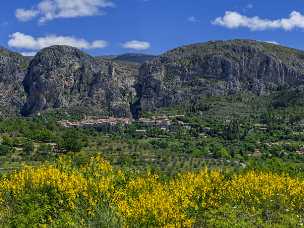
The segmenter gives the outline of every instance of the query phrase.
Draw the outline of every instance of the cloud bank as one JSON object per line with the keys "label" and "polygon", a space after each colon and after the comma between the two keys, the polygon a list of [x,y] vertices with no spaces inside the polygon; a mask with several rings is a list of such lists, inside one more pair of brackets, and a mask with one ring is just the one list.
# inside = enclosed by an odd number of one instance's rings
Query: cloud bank
{"label": "cloud bank", "polygon": [[104,9],[110,7],[114,7],[114,3],[110,0],[43,0],[35,6],[30,9],[23,9],[21,8],[17,9],[15,13],[16,17],[19,21],[26,22],[38,17],[39,22],[42,23],[56,19],[61,18],[74,18],[79,17],[100,15],[104,14]]}
{"label": "cloud bank", "polygon": [[248,28],[253,31],[260,31],[272,29],[282,29],[286,31],[290,31],[297,28],[304,29],[304,16],[300,12],[294,11],[290,14],[288,18],[276,19],[278,20],[263,19],[257,16],[253,17],[248,17],[237,12],[231,11],[227,11],[223,17],[219,17],[215,19],[212,23],[216,25],[222,26],[231,29],[242,28]]}
{"label": "cloud bank", "polygon": [[[81,39],[69,36],[63,36],[51,35],[43,37],[39,37],[35,38],[35,37],[18,32],[15,33],[11,35],[10,34],[10,38],[8,42],[8,46],[12,48],[24,49],[34,51],[42,49],[50,46],[57,45],[66,45],[75,47],[81,49],[92,49],[105,48],[108,44],[106,41],[102,40],[96,40],[92,42],[90,42],[84,39]],[[25,52],[25,54],[27,53],[29,52]]]}
{"label": "cloud bank", "polygon": [[133,49],[138,51],[143,50],[149,49],[151,46],[152,45],[148,42],[144,41],[132,40],[133,41],[128,41],[123,44],[122,43],[123,48],[129,49]]}

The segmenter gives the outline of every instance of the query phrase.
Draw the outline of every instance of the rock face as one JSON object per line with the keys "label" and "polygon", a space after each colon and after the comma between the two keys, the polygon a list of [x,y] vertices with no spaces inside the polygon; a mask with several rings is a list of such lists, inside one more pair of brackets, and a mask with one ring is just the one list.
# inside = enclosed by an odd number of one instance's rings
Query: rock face
{"label": "rock face", "polygon": [[3,48],[0,48],[0,116],[14,115],[20,112],[20,108],[21,108],[25,100],[25,95],[24,90],[22,85],[22,81],[25,75],[28,63],[28,59],[24,57],[19,54],[9,51]]}
{"label": "rock face", "polygon": [[[242,92],[252,93],[258,95],[266,95],[278,90],[297,91],[304,91],[304,52],[267,43],[247,40],[235,40],[231,41],[220,41],[186,46],[172,50],[158,57],[137,55],[124,55],[120,59],[112,58],[92,57],[75,48],[64,46],[54,46],[41,50],[34,58],[29,59],[0,48],[0,115],[17,113],[21,111],[22,115],[32,115],[45,110],[59,108],[67,110],[82,110],[87,114],[95,113],[119,117],[132,116],[137,119],[142,111],[152,111],[159,108],[183,104],[195,101],[205,95],[227,95]],[[288,95],[299,104],[301,98],[293,99],[299,93],[295,92]],[[139,61],[144,59],[150,60],[140,65]]]}
{"label": "rock face", "polygon": [[253,93],[257,95],[264,95],[283,88],[292,88],[304,84],[304,52],[299,51],[267,43],[247,40],[234,40],[232,41],[221,41],[198,44],[187,46],[170,51],[151,61],[146,63],[141,66],[138,80],[136,87],[137,93],[141,104],[141,108],[145,111],[150,111],[159,108],[184,103],[198,98],[205,95],[228,95],[244,91]]}
{"label": "rock face", "polygon": [[23,84],[28,97],[22,111],[22,115],[30,115],[47,109],[58,108],[66,108],[81,107],[90,111],[95,110],[109,115],[120,116],[130,116],[130,104],[134,95],[135,91],[132,87],[134,84],[135,78],[138,73],[138,66],[130,64],[122,64],[114,62],[110,60],[99,58],[94,58],[86,54],[75,48],[64,46],[54,46],[41,50],[31,62],[24,80]]}

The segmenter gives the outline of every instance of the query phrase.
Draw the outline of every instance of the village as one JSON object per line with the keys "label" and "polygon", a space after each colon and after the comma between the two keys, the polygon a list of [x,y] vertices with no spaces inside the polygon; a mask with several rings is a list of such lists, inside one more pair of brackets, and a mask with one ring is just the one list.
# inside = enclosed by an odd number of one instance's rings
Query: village
{"label": "village", "polygon": [[190,125],[180,120],[184,115],[173,115],[169,116],[163,115],[161,116],[153,116],[150,118],[140,118],[139,120],[135,120],[130,118],[123,118],[109,117],[105,118],[93,117],[85,117],[85,119],[78,121],[71,121],[67,120],[59,121],[60,125],[66,128],[94,128],[101,131],[105,130],[116,130],[120,127],[126,127],[132,124],[136,124],[143,129],[137,129],[138,132],[144,133],[146,128],[159,128],[165,131],[173,131],[175,126],[180,126],[189,129],[192,127]]}

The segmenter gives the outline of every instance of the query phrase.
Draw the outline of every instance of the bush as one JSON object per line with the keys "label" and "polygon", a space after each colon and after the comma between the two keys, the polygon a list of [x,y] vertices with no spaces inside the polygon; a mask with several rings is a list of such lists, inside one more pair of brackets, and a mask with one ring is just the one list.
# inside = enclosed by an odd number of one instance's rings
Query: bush
{"label": "bush", "polygon": [[214,158],[218,159],[222,158],[227,159],[231,158],[230,157],[229,151],[221,144],[220,143],[216,143],[212,145],[212,151]]}
{"label": "bush", "polygon": [[40,159],[45,159],[49,157],[52,153],[52,147],[50,145],[46,144],[41,144],[38,149],[35,157],[39,160]]}
{"label": "bush", "polygon": [[9,152],[10,154],[11,148],[10,146],[9,146],[0,144],[0,156],[4,156],[8,155]]}
{"label": "bush", "polygon": [[85,146],[85,142],[83,140],[83,136],[77,130],[73,129],[68,129],[70,130],[66,130],[66,131],[62,137],[61,146],[64,150],[71,152],[80,152],[83,147]]}
{"label": "bush", "polygon": [[303,192],[304,183],[303,179],[268,172],[252,171],[247,171],[233,175],[228,172],[204,169],[194,172],[187,172],[165,179],[156,174],[152,170],[139,174],[129,171],[117,169],[98,156],[91,159],[80,167],[74,166],[72,161],[60,158],[55,165],[45,165],[34,167],[28,166],[17,172],[12,173],[0,178],[0,227],[38,227],[42,226],[55,227],[102,227],[106,226],[115,227],[253,227],[300,227],[303,220],[304,197]]}
{"label": "bush", "polygon": [[15,145],[15,142],[13,138],[9,136],[5,135],[4,135],[2,139],[2,141],[3,145],[10,146],[11,147]]}
{"label": "bush", "polygon": [[50,130],[44,129],[40,130],[38,130],[33,132],[31,136],[32,139],[37,140],[43,142],[52,142],[54,139],[55,138],[53,134]]}
{"label": "bush", "polygon": [[227,149],[223,147],[221,148],[214,153],[215,158],[220,158],[229,159],[231,158],[229,153]]}
{"label": "bush", "polygon": [[151,143],[155,149],[164,149],[168,148],[168,144],[167,140],[153,140],[149,143]]}
{"label": "bush", "polygon": [[25,154],[29,156],[33,154],[34,150],[34,143],[31,141],[27,141],[23,146],[23,150]]}

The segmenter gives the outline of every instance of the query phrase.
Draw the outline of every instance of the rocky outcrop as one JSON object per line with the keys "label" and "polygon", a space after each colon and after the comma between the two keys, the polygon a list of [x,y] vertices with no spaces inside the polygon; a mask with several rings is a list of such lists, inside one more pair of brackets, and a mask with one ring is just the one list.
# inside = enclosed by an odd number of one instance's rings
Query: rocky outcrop
{"label": "rocky outcrop", "polygon": [[[100,114],[119,117],[132,116],[139,119],[141,111],[152,111],[159,108],[196,102],[201,96],[212,95],[227,95],[242,92],[252,93],[258,95],[266,95],[278,90],[287,91],[304,91],[304,52],[276,45],[261,42],[246,40],[235,40],[231,41],[217,41],[200,44],[191,45],[175,49],[157,57],[137,55],[126,55],[119,59],[115,58],[92,57],[75,48],[64,46],[54,46],[41,50],[34,58],[29,59],[0,48],[0,115],[17,113],[21,110],[23,115],[32,115],[42,111],[60,108],[66,110],[80,110],[88,114]],[[140,65],[138,61],[147,58],[151,60]],[[293,101],[297,93],[291,95]],[[296,100],[298,104],[302,98]]]}
{"label": "rocky outcrop", "polygon": [[54,46],[41,50],[31,62],[23,84],[28,97],[22,111],[22,115],[30,115],[45,110],[55,108],[67,108],[80,107],[89,111],[101,112],[108,115],[121,116],[129,116],[131,111],[129,107],[135,92],[132,86],[138,73],[138,69],[137,65],[117,63],[107,59],[97,58],[92,57],[75,48],[64,46]]}
{"label": "rocky outcrop", "polygon": [[9,51],[3,48],[0,48],[0,116],[16,115],[20,110],[25,100],[25,95],[24,90],[22,85],[22,81],[25,75],[29,60],[19,54]]}
{"label": "rocky outcrop", "polygon": [[186,103],[205,95],[227,95],[245,91],[260,95],[268,94],[282,88],[294,88],[304,83],[304,52],[299,51],[267,43],[247,40],[234,40],[232,41],[221,41],[198,44],[187,46],[170,51],[153,60],[142,65],[140,71],[139,78],[136,87],[137,93],[140,99],[141,107],[144,111],[150,111],[162,107]]}

